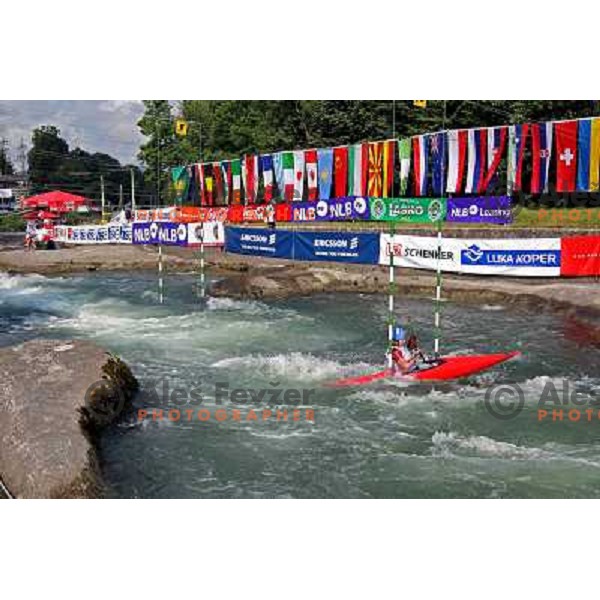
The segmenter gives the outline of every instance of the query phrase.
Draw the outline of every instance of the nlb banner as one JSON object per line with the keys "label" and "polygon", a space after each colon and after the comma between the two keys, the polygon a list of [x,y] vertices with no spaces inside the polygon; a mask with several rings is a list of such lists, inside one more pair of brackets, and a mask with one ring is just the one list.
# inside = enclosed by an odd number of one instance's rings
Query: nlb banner
{"label": "nlb banner", "polygon": [[379,234],[373,233],[362,233],[320,232],[295,232],[294,249],[294,258],[298,260],[346,262],[350,263],[377,264],[379,252]]}
{"label": "nlb banner", "polygon": [[577,236],[561,238],[561,276],[596,276],[600,275],[600,236],[589,235],[591,236]]}
{"label": "nlb banner", "polygon": [[508,196],[492,196],[490,197],[458,198],[449,198],[447,201],[447,221],[452,222],[475,223],[506,224],[511,223],[513,219],[511,207],[511,198]]}
{"label": "nlb banner", "polygon": [[294,241],[293,232],[281,230],[258,229],[250,228],[227,227],[225,230],[225,251],[233,253],[251,255],[275,258],[293,259],[293,247]]}
{"label": "nlb banner", "polygon": [[193,223],[188,224],[188,246],[198,246],[202,243],[207,246],[222,246],[224,243],[224,226],[222,222],[214,221],[213,222]]}
{"label": "nlb banner", "polygon": [[410,223],[436,223],[446,217],[447,203],[446,198],[370,198],[370,217],[372,220]]}
{"label": "nlb banner", "polygon": [[183,223],[161,222],[152,222],[148,223],[143,222],[139,223],[134,223],[132,229],[132,244],[157,244],[183,246],[187,246],[188,230],[188,225]]}
{"label": "nlb banner", "polygon": [[434,237],[395,235],[381,234],[379,263],[383,265],[389,264],[391,253],[397,266],[433,270],[437,269],[439,259],[441,271],[448,272],[492,275],[553,277],[561,274],[561,240],[556,238],[510,239],[470,239],[442,238],[441,243],[441,254],[438,250],[438,240]]}
{"label": "nlb banner", "polygon": [[369,202],[367,198],[361,197],[347,197],[345,198],[334,198],[326,200],[321,200],[309,202],[294,202],[289,205],[291,217],[289,220],[297,222],[316,221],[337,221],[368,220],[370,217]]}

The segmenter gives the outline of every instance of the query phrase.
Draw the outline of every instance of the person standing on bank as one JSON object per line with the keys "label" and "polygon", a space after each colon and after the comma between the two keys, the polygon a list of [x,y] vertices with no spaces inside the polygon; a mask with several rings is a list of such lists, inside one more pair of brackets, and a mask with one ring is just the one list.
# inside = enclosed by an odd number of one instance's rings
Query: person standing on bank
{"label": "person standing on bank", "polygon": [[270,229],[275,229],[276,225],[275,214],[275,209],[272,201],[266,205],[265,210],[265,221]]}

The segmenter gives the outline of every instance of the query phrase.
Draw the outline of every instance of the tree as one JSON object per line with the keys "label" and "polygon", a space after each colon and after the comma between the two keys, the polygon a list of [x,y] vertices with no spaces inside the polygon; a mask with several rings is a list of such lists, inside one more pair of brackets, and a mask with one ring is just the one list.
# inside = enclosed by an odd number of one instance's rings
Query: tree
{"label": "tree", "polygon": [[123,187],[125,202],[130,203],[130,173],[133,168],[135,183],[137,204],[148,204],[150,199],[144,186],[143,175],[139,167],[128,165],[122,166],[118,160],[106,153],[90,153],[78,147],[70,151],[68,144],[60,135],[60,131],[55,126],[43,126],[34,130],[32,136],[33,145],[28,155],[30,182],[34,193],[60,189],[84,196],[88,198],[99,199],[101,195],[101,175],[104,179],[105,196],[109,204],[116,204],[119,200],[120,185]]}
{"label": "tree", "polygon": [[147,189],[155,190],[156,200],[166,198],[170,187],[168,169],[176,165],[185,164],[191,153],[189,145],[176,136],[174,119],[169,101],[164,100],[143,100],[145,111],[138,123],[141,133],[148,139],[140,148],[138,157],[145,166],[144,179]]}
{"label": "tree", "polygon": [[12,175],[14,172],[13,166],[9,156],[8,143],[4,140],[0,140],[0,175]]}

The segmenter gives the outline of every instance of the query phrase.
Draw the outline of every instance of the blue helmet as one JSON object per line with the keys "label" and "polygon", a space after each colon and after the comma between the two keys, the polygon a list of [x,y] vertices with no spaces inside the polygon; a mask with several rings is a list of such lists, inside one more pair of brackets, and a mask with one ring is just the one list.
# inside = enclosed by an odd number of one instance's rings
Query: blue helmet
{"label": "blue helmet", "polygon": [[402,327],[398,325],[394,325],[392,329],[392,340],[395,341],[400,341],[405,339],[405,331]]}

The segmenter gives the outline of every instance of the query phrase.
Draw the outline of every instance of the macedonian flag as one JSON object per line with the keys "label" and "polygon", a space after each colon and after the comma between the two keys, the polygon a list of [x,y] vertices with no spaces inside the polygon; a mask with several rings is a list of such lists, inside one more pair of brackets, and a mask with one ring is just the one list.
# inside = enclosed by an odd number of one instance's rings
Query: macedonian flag
{"label": "macedonian flag", "polygon": [[383,142],[375,142],[369,143],[368,150],[368,197],[381,197],[383,189]]}

